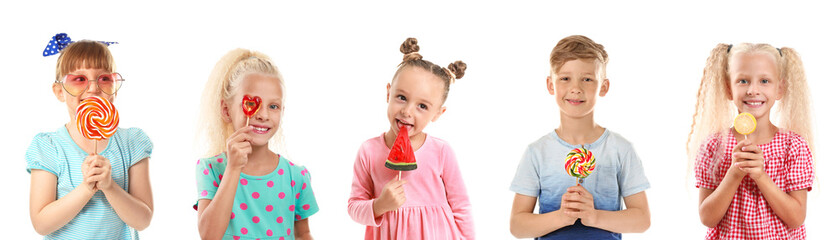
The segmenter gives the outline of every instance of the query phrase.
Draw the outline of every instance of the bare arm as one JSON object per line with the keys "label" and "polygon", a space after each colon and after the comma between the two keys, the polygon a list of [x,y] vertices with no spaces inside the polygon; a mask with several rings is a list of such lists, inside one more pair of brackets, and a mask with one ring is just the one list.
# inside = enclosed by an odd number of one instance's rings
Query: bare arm
{"label": "bare arm", "polygon": [[237,168],[227,168],[216,193],[212,200],[208,199],[201,199],[198,203],[198,225],[199,233],[202,239],[221,239],[228,226],[229,223],[236,192],[238,185],[238,180],[240,177],[241,169]]}
{"label": "bare arm", "polygon": [[[153,213],[153,199],[149,176],[149,159],[145,158],[130,167],[128,172],[130,181],[128,192],[114,183],[110,175],[110,165],[107,166],[107,175],[102,175],[108,178],[104,180],[100,180],[99,186],[102,187],[102,190],[111,206],[119,217],[123,221],[128,225],[138,230],[142,230],[149,226]],[[110,181],[110,184],[105,184],[100,181]]]}
{"label": "bare arm", "polygon": [[41,235],[47,235],[61,228],[75,217],[87,203],[95,193],[93,182],[86,182],[81,184],[69,193],[60,199],[56,199],[57,177],[51,173],[44,170],[31,169],[30,200],[30,218],[33,226],[37,233]]}
{"label": "bare arm", "polygon": [[541,214],[534,214],[533,211],[538,198],[520,194],[516,194],[514,198],[511,214],[510,223],[510,232],[517,238],[534,238],[542,236],[566,226],[572,225],[576,220],[576,218],[571,218],[564,213],[564,208],[552,212]]}
{"label": "bare arm", "polygon": [[306,240],[311,240],[313,239],[311,235],[308,222],[308,218],[307,218],[295,222],[294,225],[295,239]]}

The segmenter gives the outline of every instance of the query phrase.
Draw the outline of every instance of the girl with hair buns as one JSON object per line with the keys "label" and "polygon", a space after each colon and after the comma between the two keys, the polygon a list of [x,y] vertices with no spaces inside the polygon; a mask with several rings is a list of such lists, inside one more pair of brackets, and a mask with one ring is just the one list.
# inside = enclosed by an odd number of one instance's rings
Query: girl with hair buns
{"label": "girl with hair buns", "polygon": [[[444,105],[451,84],[464,75],[466,64],[460,61],[449,64],[447,69],[422,59],[416,39],[409,38],[399,47],[404,57],[387,88],[387,116],[390,126],[386,132],[364,142],[359,149],[353,170],[354,174],[351,193],[348,203],[348,211],[353,220],[366,226],[365,239],[475,239],[474,226],[466,189],[453,151],[446,141],[428,135],[422,131],[429,123],[437,120],[447,109]],[[407,128],[408,135],[417,160],[417,169],[402,173],[401,180],[397,179],[398,171],[386,168],[385,161],[395,142],[401,127]]]}
{"label": "girl with hair buns", "polygon": [[[205,142],[205,157],[197,161],[196,174],[198,200],[194,207],[198,212],[198,229],[202,239],[311,239],[307,219],[319,210],[314,196],[308,171],[305,167],[294,164],[276,152],[282,139],[281,119],[284,107],[285,89],[281,75],[271,59],[261,53],[243,49],[236,49],[229,52],[219,60],[212,72],[206,85],[202,100],[200,140]],[[246,95],[258,97],[262,100],[256,102],[256,112],[251,116],[245,115],[243,109]]]}
{"label": "girl with hair buns", "polygon": [[[687,145],[689,157],[695,159],[696,186],[700,189],[699,213],[702,223],[708,227],[706,239],[803,239],[807,237],[804,225],[807,195],[813,184],[813,158],[808,143],[812,143],[809,96],[807,84],[801,61],[797,52],[790,48],[776,48],[766,44],[741,43],[736,45],[720,44],[713,49],[706,65],[697,97],[696,110]],[[731,129],[733,118],[738,113],[751,113],[756,121],[756,130],[747,137]],[[770,120],[770,113],[777,100],[779,106],[775,110],[777,125]]]}

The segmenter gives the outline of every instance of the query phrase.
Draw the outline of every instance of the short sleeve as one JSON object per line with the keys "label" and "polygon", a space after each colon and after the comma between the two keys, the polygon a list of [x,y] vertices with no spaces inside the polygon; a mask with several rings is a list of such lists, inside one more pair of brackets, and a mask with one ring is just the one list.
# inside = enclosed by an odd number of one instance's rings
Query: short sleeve
{"label": "short sleeve", "polygon": [[138,162],[142,160],[150,157],[153,147],[153,145],[149,138],[144,131],[138,128],[130,128],[128,132],[129,136],[129,146],[130,165],[132,166]]}
{"label": "short sleeve", "polygon": [[305,219],[318,212],[319,208],[315,198],[311,184],[311,176],[308,170],[304,167],[292,167],[295,171],[292,176],[293,183],[292,187],[297,194],[295,201],[295,219],[298,220]]}
{"label": "short sleeve", "polygon": [[[224,162],[221,156],[211,158],[198,160],[196,165],[195,172],[197,188],[197,200],[206,199],[213,199],[214,196],[218,189],[220,180],[216,170],[224,172],[223,166],[213,166],[213,162]],[[217,161],[216,159],[220,159],[222,161]],[[197,205],[193,207],[197,207]]]}
{"label": "short sleeve", "polygon": [[47,133],[39,133],[34,137],[25,154],[26,166],[27,172],[31,173],[31,169],[39,169],[47,171],[57,176],[59,175],[60,169],[58,165],[58,157],[57,143],[54,142],[51,136]]}
{"label": "short sleeve", "polygon": [[529,146],[523,155],[516,172],[510,187],[510,190],[519,194],[528,196],[537,197],[541,188],[539,179],[538,170],[536,162],[538,160],[536,155],[533,151],[532,147]]}
{"label": "short sleeve", "polygon": [[813,167],[813,158],[809,147],[806,141],[799,136],[796,135],[792,140],[787,161],[788,167],[787,166],[788,172],[785,179],[786,183],[783,189],[784,192],[789,192],[802,189],[811,190],[814,178]]}
{"label": "short sleeve", "polygon": [[716,189],[720,183],[714,179],[716,179],[714,171],[714,154],[720,146],[720,141],[716,138],[708,138],[700,147],[695,160],[695,169],[696,188]]}
{"label": "short sleeve", "polygon": [[621,197],[627,197],[646,190],[650,188],[650,184],[645,174],[643,166],[641,161],[631,144],[628,144],[626,149],[621,156],[621,168],[619,174],[618,174]]}

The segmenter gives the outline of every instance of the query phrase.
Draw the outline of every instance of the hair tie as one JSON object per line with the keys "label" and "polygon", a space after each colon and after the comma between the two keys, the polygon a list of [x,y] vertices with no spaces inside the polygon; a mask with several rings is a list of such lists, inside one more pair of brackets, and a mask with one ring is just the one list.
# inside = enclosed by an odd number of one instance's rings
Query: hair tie
{"label": "hair tie", "polygon": [[780,56],[783,57],[783,54],[780,48],[776,48],[778,51]]}
{"label": "hair tie", "polygon": [[450,84],[455,82],[456,78],[456,74],[452,70],[448,68],[444,68],[449,76],[450,76]]}
{"label": "hair tie", "polygon": [[[45,57],[57,54],[62,50],[68,46],[69,44],[74,43],[69,36],[65,33],[58,33],[51,39],[46,47],[43,52],[43,56]],[[104,44],[108,46],[112,44],[118,44],[118,42],[97,41]]]}
{"label": "hair tie", "polygon": [[727,53],[730,53],[731,48],[732,50],[733,44],[729,44],[727,49]]}

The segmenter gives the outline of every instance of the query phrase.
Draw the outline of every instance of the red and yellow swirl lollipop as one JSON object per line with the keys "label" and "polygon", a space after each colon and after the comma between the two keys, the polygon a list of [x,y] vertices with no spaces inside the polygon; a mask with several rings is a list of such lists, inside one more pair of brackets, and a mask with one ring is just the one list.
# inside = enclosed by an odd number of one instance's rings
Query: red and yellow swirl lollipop
{"label": "red and yellow swirl lollipop", "polygon": [[[77,108],[76,121],[79,132],[86,138],[92,140],[96,143],[96,140],[106,139],[112,136],[115,132],[119,123],[119,115],[113,104],[107,100],[100,97],[95,96],[83,99]],[[96,144],[94,144],[94,154],[96,151]]]}
{"label": "red and yellow swirl lollipop", "polygon": [[578,184],[582,183],[582,178],[586,178],[594,171],[596,164],[596,160],[591,152],[583,147],[579,148],[576,148],[571,151],[567,155],[565,162],[565,168],[567,173],[571,176],[577,178]]}

